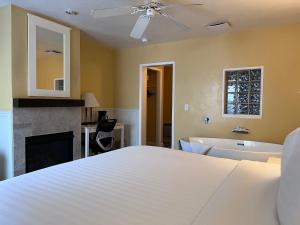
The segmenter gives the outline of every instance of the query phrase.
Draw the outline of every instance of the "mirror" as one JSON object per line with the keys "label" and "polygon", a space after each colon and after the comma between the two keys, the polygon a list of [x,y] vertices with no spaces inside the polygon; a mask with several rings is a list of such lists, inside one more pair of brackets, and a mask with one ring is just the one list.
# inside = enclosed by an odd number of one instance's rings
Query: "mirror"
{"label": "mirror", "polygon": [[28,14],[28,30],[29,34],[28,47],[28,96],[40,96],[63,97],[70,97],[70,73],[69,75],[70,67],[69,63],[70,51],[70,42],[69,38],[70,34],[70,29],[59,24]]}
{"label": "mirror", "polygon": [[54,32],[41,27],[37,26],[36,34],[37,41],[36,39],[37,44],[36,53],[37,58],[36,65],[36,81],[37,89],[63,91],[65,87],[57,85],[56,81],[62,81],[63,84],[64,76],[64,60],[63,39],[63,35],[60,33]]}

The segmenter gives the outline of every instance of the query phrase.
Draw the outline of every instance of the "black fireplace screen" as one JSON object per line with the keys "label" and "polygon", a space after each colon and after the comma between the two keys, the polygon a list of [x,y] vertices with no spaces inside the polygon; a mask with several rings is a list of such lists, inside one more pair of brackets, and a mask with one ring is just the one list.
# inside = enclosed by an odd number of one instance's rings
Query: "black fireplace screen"
{"label": "black fireplace screen", "polygon": [[27,173],[62,163],[68,162],[73,160],[73,139],[74,137],[73,132],[64,132],[66,133],[61,133],[45,135],[29,137],[26,137],[26,152],[25,150],[26,158],[26,173]]}

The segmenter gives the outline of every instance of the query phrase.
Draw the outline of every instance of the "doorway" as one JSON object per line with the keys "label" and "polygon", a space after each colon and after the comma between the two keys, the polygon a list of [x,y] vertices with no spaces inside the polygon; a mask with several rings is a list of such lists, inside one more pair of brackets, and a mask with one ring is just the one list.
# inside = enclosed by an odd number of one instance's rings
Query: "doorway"
{"label": "doorway", "polygon": [[165,63],[145,64],[140,66],[140,106],[139,141],[140,145],[160,146],[170,148],[174,147],[174,93],[175,67],[175,63],[171,62],[169,63]]}

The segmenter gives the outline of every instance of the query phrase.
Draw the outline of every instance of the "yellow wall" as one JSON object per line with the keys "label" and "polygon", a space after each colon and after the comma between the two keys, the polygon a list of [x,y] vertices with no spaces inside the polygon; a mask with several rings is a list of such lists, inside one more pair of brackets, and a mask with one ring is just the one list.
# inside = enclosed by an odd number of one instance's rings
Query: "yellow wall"
{"label": "yellow wall", "polygon": [[83,34],[81,36],[81,93],[90,92],[94,93],[102,108],[112,108],[114,105],[115,68],[115,52],[113,49],[104,46],[98,42],[87,36]]}
{"label": "yellow wall", "polygon": [[36,79],[38,89],[50,90],[54,90],[55,89],[54,84],[54,80],[59,78],[62,79],[64,78],[64,59],[63,55],[46,55],[48,56],[44,56],[38,57],[37,62],[37,81]]}
{"label": "yellow wall", "polygon": [[[113,107],[120,108],[138,108],[139,97],[139,64],[146,63],[172,61],[176,61],[175,104],[175,139],[186,136],[203,136],[248,139],[281,143],[288,132],[300,125],[300,43],[300,25],[292,25],[288,26],[268,28],[201,38],[192,40],[161,44],[138,48],[120,50],[116,52],[112,49],[104,46],[89,38],[81,35],[79,29],[72,29],[71,36],[71,98],[79,98],[82,92],[94,92],[102,107],[107,108]],[[3,26],[0,39],[6,39],[0,43],[0,64],[7,62],[4,66],[0,66],[1,81],[0,86],[1,94],[0,109],[12,109],[11,91],[14,97],[27,97],[27,11],[12,5],[12,29],[9,25],[9,10],[0,9],[0,22]],[[264,85],[263,118],[259,120],[222,118],[221,114],[222,78],[222,68],[234,67],[265,66]],[[232,134],[231,129],[237,125],[244,126],[251,130],[251,134],[245,136]],[[205,125],[200,121],[203,115],[210,115],[213,123]],[[186,102],[192,106],[190,112],[183,112],[183,106]],[[12,92],[10,85],[10,76],[2,76],[2,74],[9,74],[12,68]],[[12,46],[12,57],[7,57],[10,53],[10,46]],[[11,59],[12,67],[8,66]],[[4,56],[7,61],[2,60]],[[10,43],[10,33],[12,38]]]}
{"label": "yellow wall", "polygon": [[[291,25],[291,26],[257,29],[244,32],[227,34],[177,42],[161,44],[144,47],[119,50],[117,56],[117,63],[118,69],[116,77],[117,83],[115,90],[116,108],[138,108],[139,84],[139,64],[146,63],[176,61],[175,102],[175,143],[180,137],[191,136],[201,136],[231,138],[237,138],[282,143],[286,134],[300,125],[300,39],[300,25]],[[223,68],[258,66],[264,66],[265,71],[264,78],[263,118],[259,120],[249,119],[233,119],[221,117],[222,85]],[[244,126],[250,129],[251,133],[247,135],[235,135],[230,131],[237,125]],[[208,125],[201,123],[204,115],[210,115],[212,123]],[[189,103],[191,108],[190,112],[184,112],[183,107],[185,103]]]}
{"label": "yellow wall", "polygon": [[0,9],[0,110],[12,110],[12,94],[11,73],[12,67],[11,62],[12,58],[11,51],[11,6],[6,6],[1,8]]}
{"label": "yellow wall", "polygon": [[[12,61],[13,68],[12,72],[13,96],[14,98],[19,97],[27,97],[27,76],[28,78],[27,69],[27,14],[28,12],[24,9],[12,5],[12,55],[13,63]],[[71,80],[71,98],[80,98],[80,30],[72,27],[71,36],[71,42],[70,46],[71,52],[71,58],[70,62],[71,70],[70,78]]]}

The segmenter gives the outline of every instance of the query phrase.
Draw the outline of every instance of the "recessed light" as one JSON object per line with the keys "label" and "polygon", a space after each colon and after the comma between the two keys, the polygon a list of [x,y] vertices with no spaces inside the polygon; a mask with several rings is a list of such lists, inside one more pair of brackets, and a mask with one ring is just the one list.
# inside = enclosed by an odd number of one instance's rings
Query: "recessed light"
{"label": "recessed light", "polygon": [[69,8],[70,9],[65,10],[65,13],[69,15],[75,16],[79,14],[78,12],[73,10]]}
{"label": "recessed light", "polygon": [[143,38],[140,40],[144,43],[148,42],[148,39],[144,37],[145,38]]}

